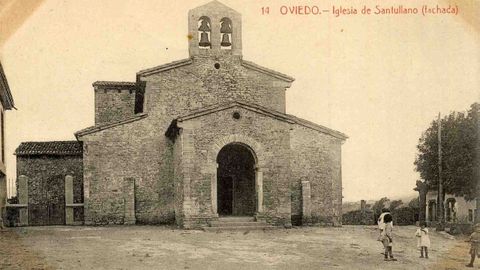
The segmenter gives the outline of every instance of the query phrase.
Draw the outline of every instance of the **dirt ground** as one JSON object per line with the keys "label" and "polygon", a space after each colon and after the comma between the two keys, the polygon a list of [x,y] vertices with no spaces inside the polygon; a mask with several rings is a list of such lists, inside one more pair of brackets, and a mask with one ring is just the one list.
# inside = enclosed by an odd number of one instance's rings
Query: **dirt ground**
{"label": "dirt ground", "polygon": [[[41,227],[11,228],[0,233],[0,269],[263,269],[436,269],[467,269],[463,266],[468,262],[468,246],[463,237],[453,237],[435,232],[431,233],[432,246],[429,259],[420,259],[416,248],[415,227],[394,227],[394,253],[398,262],[383,262],[382,245],[376,240],[378,232],[375,227],[359,226],[346,226],[339,228],[319,228],[315,227],[242,232],[219,232],[185,231],[166,227],[144,226],[120,226],[118,227]],[[479,260],[473,269],[480,269]]]}

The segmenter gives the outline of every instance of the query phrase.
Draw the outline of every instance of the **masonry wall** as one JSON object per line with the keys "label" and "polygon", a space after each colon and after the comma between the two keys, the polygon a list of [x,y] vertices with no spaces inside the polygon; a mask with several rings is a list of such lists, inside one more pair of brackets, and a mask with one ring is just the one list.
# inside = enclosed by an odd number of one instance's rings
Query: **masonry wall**
{"label": "masonry wall", "polygon": [[311,186],[311,223],[315,224],[332,225],[340,225],[342,216],[341,208],[342,202],[341,158],[341,140],[315,130],[305,127],[299,125],[295,125],[291,132],[290,146],[292,151],[291,168],[292,192],[292,219],[298,223],[301,219],[302,210],[301,181],[309,181]]}
{"label": "masonry wall", "polygon": [[[183,189],[182,185],[174,186],[174,152],[170,141],[164,134],[172,120],[192,110],[215,104],[236,100],[246,101],[269,107],[281,112],[285,112],[285,88],[289,84],[260,72],[243,67],[239,57],[225,56],[217,59],[199,56],[194,58],[192,64],[141,78],[146,85],[145,88],[143,112],[149,115],[145,119],[83,136],[79,139],[84,141],[85,190],[89,189],[86,210],[86,222],[94,224],[123,223],[122,202],[116,195],[125,177],[135,178],[135,210],[137,223],[172,223],[175,219],[175,202],[184,198],[174,198],[176,188]],[[112,120],[116,117],[124,117],[125,108],[134,111],[134,102],[130,101],[123,103],[112,97],[108,91],[105,96],[99,91],[96,100],[96,116],[98,123]],[[133,105],[120,106],[119,112],[108,110],[114,103],[129,104]],[[221,64],[219,70],[214,67],[215,63]],[[177,213],[181,216],[185,213]]]}
{"label": "masonry wall", "polygon": [[[262,169],[263,174],[264,214],[268,222],[275,224],[291,225],[290,214],[290,139],[289,132],[290,124],[243,108],[233,108],[207,115],[181,123],[183,144],[188,150],[183,149],[184,156],[183,160],[195,160],[184,170],[184,177],[189,179],[190,202],[186,211],[193,217],[200,221],[202,217],[212,217],[211,202],[211,180],[214,175],[210,169],[212,165],[212,157],[216,158],[217,153],[211,153],[215,143],[222,148],[230,138],[237,138],[241,142],[244,137],[250,138],[257,142],[261,147],[255,154],[258,159],[265,160]],[[233,112],[240,112],[241,117],[238,121],[232,118]],[[186,144],[186,140],[191,141]],[[189,155],[186,159],[185,155]]]}
{"label": "masonry wall", "polygon": [[112,122],[119,121],[125,119],[134,115],[135,99],[135,87],[129,86],[120,87],[96,86],[95,89],[95,124],[99,124]]}
{"label": "masonry wall", "polygon": [[[260,72],[243,67],[239,57],[231,56],[225,56],[217,59],[198,56],[193,59],[193,63],[188,65],[166,71],[146,77],[145,110],[151,117],[159,118],[167,122],[167,127],[171,120],[189,111],[206,107],[210,105],[234,101],[244,101],[267,107],[280,112],[285,112],[285,89],[287,83]],[[215,63],[221,64],[219,70],[214,67]]]}
{"label": "masonry wall", "polygon": [[[17,156],[17,176],[25,175],[28,179],[28,199],[29,211],[32,215],[29,217],[31,225],[47,225],[45,219],[48,213],[46,213],[47,205],[53,202],[61,202],[65,203],[64,194],[64,182],[67,175],[73,176],[73,203],[83,203],[83,163],[81,155],[67,155],[61,156],[53,155],[49,156],[45,155],[37,156]],[[74,208],[74,217],[75,221],[83,221],[83,210],[80,208]]]}
{"label": "masonry wall", "polygon": [[164,130],[158,130],[156,125],[147,121],[148,118],[118,126],[81,137],[84,142],[85,192],[87,205],[86,210],[86,222],[92,224],[123,224],[125,220],[124,205],[122,193],[122,187],[126,179],[133,178],[135,183],[135,214],[136,222],[142,224],[161,224],[174,222],[174,200],[172,154],[171,146],[164,136]]}
{"label": "masonry wall", "polygon": [[183,155],[183,138],[182,134],[179,134],[174,142],[172,142],[173,159],[174,187],[174,204],[175,218],[175,222],[178,226],[182,226],[184,219],[183,203],[184,199],[184,190],[183,165],[182,161]]}

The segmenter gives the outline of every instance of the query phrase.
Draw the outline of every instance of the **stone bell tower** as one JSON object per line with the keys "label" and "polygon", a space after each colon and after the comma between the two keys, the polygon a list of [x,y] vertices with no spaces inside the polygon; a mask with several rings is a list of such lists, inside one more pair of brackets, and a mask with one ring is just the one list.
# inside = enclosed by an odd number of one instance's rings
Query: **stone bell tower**
{"label": "stone bell tower", "polygon": [[241,14],[234,10],[217,1],[213,1],[201,6],[190,10],[188,15],[189,51],[190,57],[198,56],[202,55],[207,56],[231,55],[242,56],[241,19]]}

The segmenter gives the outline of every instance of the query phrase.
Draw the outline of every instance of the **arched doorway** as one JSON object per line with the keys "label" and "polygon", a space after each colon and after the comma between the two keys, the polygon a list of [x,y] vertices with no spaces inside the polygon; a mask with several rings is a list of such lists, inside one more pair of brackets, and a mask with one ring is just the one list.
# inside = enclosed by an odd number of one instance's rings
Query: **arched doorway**
{"label": "arched doorway", "polygon": [[218,154],[217,159],[218,166],[217,173],[217,211],[220,216],[254,216],[256,209],[255,180],[255,166],[256,160],[253,151],[246,145],[238,143],[232,143],[223,147]]}

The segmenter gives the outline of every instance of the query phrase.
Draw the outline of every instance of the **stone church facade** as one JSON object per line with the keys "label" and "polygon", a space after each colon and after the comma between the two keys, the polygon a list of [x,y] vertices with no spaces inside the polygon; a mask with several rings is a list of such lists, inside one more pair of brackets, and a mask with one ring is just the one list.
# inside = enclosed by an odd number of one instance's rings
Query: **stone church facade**
{"label": "stone church facade", "polygon": [[83,210],[85,224],[151,224],[174,223],[183,228],[196,228],[205,226],[223,216],[247,216],[276,225],[309,224],[340,225],[342,214],[341,146],[347,137],[341,133],[285,113],[285,91],[293,84],[294,78],[242,59],[242,23],[241,14],[216,1],[190,10],[188,17],[190,58],[139,71],[134,82],[95,82],[95,125],[74,134],[83,147]]}

